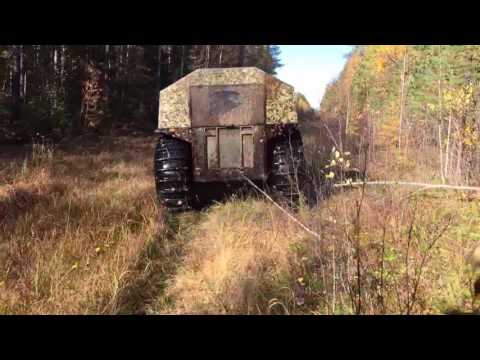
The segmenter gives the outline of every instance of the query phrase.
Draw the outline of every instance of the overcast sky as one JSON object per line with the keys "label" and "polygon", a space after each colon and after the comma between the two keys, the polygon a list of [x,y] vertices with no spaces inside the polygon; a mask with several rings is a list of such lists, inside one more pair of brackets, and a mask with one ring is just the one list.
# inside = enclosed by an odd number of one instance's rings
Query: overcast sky
{"label": "overcast sky", "polygon": [[329,82],[339,75],[346,61],[344,55],[348,53],[352,48],[352,46],[342,45],[280,45],[281,54],[280,56],[283,67],[277,70],[277,75],[279,79],[295,87],[295,91],[299,92],[305,95],[311,106],[318,109],[322,97],[326,86]]}

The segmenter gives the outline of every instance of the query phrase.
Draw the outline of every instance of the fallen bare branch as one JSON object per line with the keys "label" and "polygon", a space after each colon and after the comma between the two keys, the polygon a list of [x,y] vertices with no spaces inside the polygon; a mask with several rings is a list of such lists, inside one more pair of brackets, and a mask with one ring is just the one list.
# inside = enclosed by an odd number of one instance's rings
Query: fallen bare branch
{"label": "fallen bare branch", "polygon": [[265,192],[261,189],[252,181],[247,177],[243,175],[242,175],[245,180],[263,195],[278,208],[285,214],[293,221],[301,227],[307,232],[312,235],[316,237],[320,240],[322,240],[321,235],[316,232],[310,229],[305,225],[297,219],[285,209],[274,200]]}
{"label": "fallen bare branch", "polygon": [[373,181],[369,182],[356,182],[350,183],[334,184],[333,187],[351,187],[369,185],[367,186],[378,185],[389,185],[404,186],[423,187],[424,190],[429,189],[437,189],[471,191],[480,191],[480,187],[464,186],[460,186],[437,184],[433,184],[413,182],[393,181]]}

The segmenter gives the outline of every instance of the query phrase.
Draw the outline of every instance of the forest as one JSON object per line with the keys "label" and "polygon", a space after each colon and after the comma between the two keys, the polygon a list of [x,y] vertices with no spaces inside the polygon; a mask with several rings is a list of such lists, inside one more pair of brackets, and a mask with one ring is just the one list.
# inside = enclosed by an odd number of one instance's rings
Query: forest
{"label": "forest", "polygon": [[57,139],[66,136],[73,136],[88,132],[105,132],[114,128],[127,125],[138,129],[153,130],[156,126],[158,107],[158,94],[160,90],[198,68],[255,66],[273,75],[280,64],[278,47],[268,45],[61,45],[12,45],[0,47],[0,142],[19,142],[31,140],[32,135],[39,134]]}
{"label": "forest", "polygon": [[345,133],[354,138],[357,145],[361,142],[370,144],[369,152],[375,154],[377,148],[396,149],[397,155],[403,157],[405,162],[415,154],[427,153],[430,160],[436,163],[435,173],[443,183],[468,184],[479,184],[480,162],[479,136],[480,132],[480,47],[475,45],[429,45],[379,46],[356,46],[348,56],[348,61],[338,79],[329,84],[321,104],[322,111],[342,120],[342,127]]}

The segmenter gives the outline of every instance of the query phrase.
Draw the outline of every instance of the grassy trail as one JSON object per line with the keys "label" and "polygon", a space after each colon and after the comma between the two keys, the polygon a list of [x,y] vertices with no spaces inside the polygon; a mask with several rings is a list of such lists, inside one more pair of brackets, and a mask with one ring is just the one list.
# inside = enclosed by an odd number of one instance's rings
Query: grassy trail
{"label": "grassy trail", "polygon": [[474,244],[480,241],[480,201],[462,195],[431,192],[416,194],[406,189],[379,188],[368,190],[364,195],[358,190],[339,191],[313,209],[302,208],[297,215],[302,222],[321,236],[317,238],[304,231],[271,204],[255,196],[235,198],[214,205],[204,211],[167,216],[157,207],[152,170],[152,157],[155,139],[151,137],[119,138],[53,148],[46,146],[2,153],[0,168],[0,314],[173,314],[177,313],[240,314],[352,314],[472,312],[475,308],[471,292],[472,274],[465,265],[465,257]]}

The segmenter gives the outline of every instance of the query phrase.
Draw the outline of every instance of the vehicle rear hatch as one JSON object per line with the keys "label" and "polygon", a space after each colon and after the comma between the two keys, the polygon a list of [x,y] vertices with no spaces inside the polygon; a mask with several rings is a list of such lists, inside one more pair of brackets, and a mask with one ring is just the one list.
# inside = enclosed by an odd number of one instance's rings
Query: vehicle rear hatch
{"label": "vehicle rear hatch", "polygon": [[190,109],[194,135],[193,144],[194,176],[195,181],[223,181],[242,180],[242,173],[251,178],[260,179],[265,179],[265,149],[264,134],[265,112],[265,93],[264,86],[260,84],[251,84],[249,85],[208,86],[191,86],[190,91]]}

